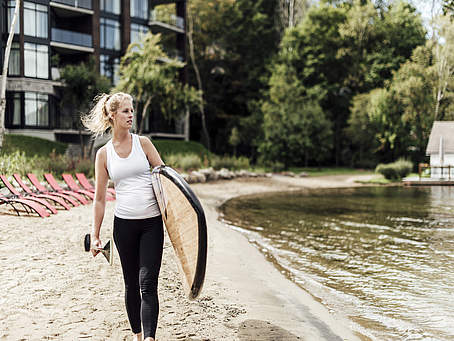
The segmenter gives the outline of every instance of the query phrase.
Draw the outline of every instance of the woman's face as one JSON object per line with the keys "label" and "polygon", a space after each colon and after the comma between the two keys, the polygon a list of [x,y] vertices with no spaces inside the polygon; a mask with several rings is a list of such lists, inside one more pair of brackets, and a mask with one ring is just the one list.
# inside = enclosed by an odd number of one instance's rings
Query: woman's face
{"label": "woman's face", "polygon": [[132,127],[133,121],[133,117],[134,111],[132,101],[128,99],[124,99],[120,104],[117,110],[117,111],[113,117],[114,119],[114,127],[117,128],[124,128],[129,129]]}

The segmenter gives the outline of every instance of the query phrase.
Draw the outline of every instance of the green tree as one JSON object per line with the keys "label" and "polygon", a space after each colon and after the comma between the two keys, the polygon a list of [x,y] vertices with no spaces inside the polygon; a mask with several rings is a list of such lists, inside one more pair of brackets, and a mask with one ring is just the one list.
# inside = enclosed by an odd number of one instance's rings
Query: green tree
{"label": "green tree", "polygon": [[122,58],[120,64],[120,79],[115,89],[118,91],[124,91],[134,95],[138,102],[144,105],[140,116],[141,120],[139,127],[139,134],[142,133],[146,117],[153,102],[158,105],[164,116],[169,119],[174,118],[178,118],[182,116],[186,107],[192,107],[196,104],[200,97],[196,90],[192,87],[181,83],[178,79],[178,72],[185,64],[175,59],[170,59],[162,49],[160,45],[160,35],[154,35],[148,32],[141,43],[130,44],[125,55]]}
{"label": "green tree", "polygon": [[[254,149],[250,147],[250,141],[255,140],[260,133],[255,125],[252,130],[247,122],[243,124],[243,120],[248,120],[257,113],[253,110],[257,107],[255,103],[261,99],[261,91],[265,87],[270,74],[267,68],[272,56],[276,53],[279,41],[279,31],[275,22],[277,0],[259,0],[255,1],[243,0],[193,0],[188,3],[194,16],[194,31],[193,36],[195,57],[200,73],[201,81],[204,86],[204,94],[207,125],[214,151],[222,153],[231,151],[227,142],[233,126],[237,126],[242,141],[238,147],[239,153],[252,154]],[[200,124],[192,124],[191,136],[198,136],[202,130]],[[193,68],[189,68],[189,73],[191,84],[196,84],[196,75]]]}
{"label": "green tree", "polygon": [[[329,145],[335,148],[334,161],[340,164],[342,130],[342,125],[348,113],[348,92],[343,85],[343,81],[346,77],[347,64],[344,60],[344,56],[340,56],[338,52],[342,46],[342,41],[340,33],[340,26],[346,21],[346,9],[325,4],[311,8],[302,23],[295,28],[287,30],[281,43],[279,54],[271,67],[273,74],[286,74],[281,70],[292,70],[295,74],[294,78],[298,88],[311,89],[318,89],[321,93],[317,100],[323,111],[325,117],[332,122],[333,131],[332,140]],[[333,160],[333,150],[323,153]]]}
{"label": "green tree", "polygon": [[349,117],[352,98],[356,95],[368,92],[375,88],[383,86],[386,80],[391,78],[394,71],[398,69],[401,63],[409,58],[412,50],[425,42],[425,33],[419,16],[412,7],[405,3],[398,3],[378,8],[369,0],[363,1],[354,0],[333,5],[324,2],[312,7],[301,25],[294,30],[289,30],[284,37],[281,47],[281,54],[286,48],[288,57],[285,62],[294,65],[304,86],[308,88],[318,86],[326,92],[320,100],[320,104],[327,117],[333,124],[333,141],[332,162],[337,165],[349,163],[352,151],[349,138],[346,134],[347,121]]}
{"label": "green tree", "polygon": [[282,162],[287,169],[290,165],[306,165],[310,163],[319,163],[327,159],[328,151],[332,146],[331,133],[331,123],[327,119],[319,103],[319,98],[323,97],[323,91],[316,87],[307,90],[302,84],[295,68],[286,64],[277,64],[270,79],[268,96],[262,105],[263,119],[263,140],[259,147],[262,159],[266,162]]}
{"label": "green tree", "polygon": [[[105,77],[100,75],[96,68],[95,61],[91,58],[87,63],[73,64],[67,65],[60,70],[60,79],[64,84],[62,91],[62,97],[60,103],[60,109],[63,114],[70,111],[70,116],[72,120],[72,126],[76,128],[79,132],[81,151],[82,158],[85,156],[85,141],[82,135],[81,115],[87,113],[91,105],[93,98],[100,93],[107,92],[111,89],[111,81]],[[91,144],[89,149],[89,155],[94,144]]]}
{"label": "green tree", "polygon": [[402,118],[403,112],[403,104],[398,97],[398,94],[392,89],[375,89],[368,93],[355,96],[352,102],[351,115],[348,122],[349,125],[346,130],[347,135],[352,142],[353,152],[352,165],[361,167],[374,168],[377,163],[382,162],[390,162],[407,153],[410,144],[409,135],[409,125],[404,122]]}

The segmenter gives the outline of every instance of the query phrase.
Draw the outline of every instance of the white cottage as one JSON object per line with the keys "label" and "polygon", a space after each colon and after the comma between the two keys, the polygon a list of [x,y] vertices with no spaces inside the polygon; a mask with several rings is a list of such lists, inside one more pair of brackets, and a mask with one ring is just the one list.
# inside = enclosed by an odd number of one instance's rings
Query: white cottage
{"label": "white cottage", "polygon": [[[431,131],[426,151],[426,155],[430,156],[431,178],[449,178],[449,170],[451,179],[454,179],[454,121],[435,121]],[[447,167],[451,165],[451,169],[447,168],[439,168],[442,167]]]}

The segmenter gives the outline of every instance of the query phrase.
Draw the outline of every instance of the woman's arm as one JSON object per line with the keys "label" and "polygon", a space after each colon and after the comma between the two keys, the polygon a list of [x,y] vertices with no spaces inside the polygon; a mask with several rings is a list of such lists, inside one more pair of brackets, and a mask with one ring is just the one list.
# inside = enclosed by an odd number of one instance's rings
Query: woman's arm
{"label": "woman's arm", "polygon": [[[95,168],[95,177],[96,181],[95,186],[95,196],[93,204],[93,225],[91,233],[92,237],[92,242],[95,247],[102,247],[101,241],[99,237],[101,225],[104,217],[105,209],[106,197],[107,185],[109,177],[107,170],[107,162],[106,147],[101,147],[103,148],[99,149],[96,155]],[[95,256],[100,252],[92,249],[93,256]]]}
{"label": "woman's arm", "polygon": [[151,166],[154,167],[161,165],[165,165],[161,158],[157,150],[150,140],[150,139],[144,136],[140,136],[140,141],[142,148],[144,151]]}

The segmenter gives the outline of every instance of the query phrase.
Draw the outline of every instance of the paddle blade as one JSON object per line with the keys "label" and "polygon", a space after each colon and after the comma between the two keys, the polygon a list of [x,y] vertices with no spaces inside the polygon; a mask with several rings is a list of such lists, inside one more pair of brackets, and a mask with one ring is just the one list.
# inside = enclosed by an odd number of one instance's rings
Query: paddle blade
{"label": "paddle blade", "polygon": [[112,244],[110,240],[108,240],[104,247],[102,251],[101,251],[102,253],[105,257],[111,266],[113,263],[113,259]]}

